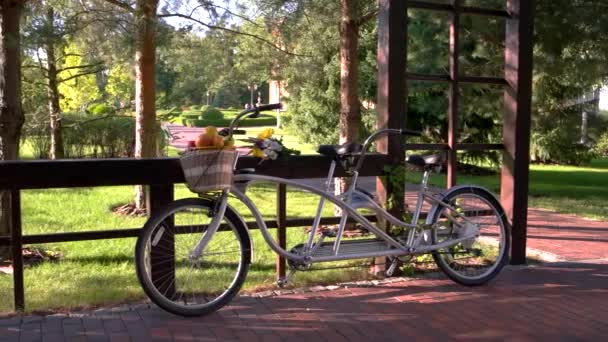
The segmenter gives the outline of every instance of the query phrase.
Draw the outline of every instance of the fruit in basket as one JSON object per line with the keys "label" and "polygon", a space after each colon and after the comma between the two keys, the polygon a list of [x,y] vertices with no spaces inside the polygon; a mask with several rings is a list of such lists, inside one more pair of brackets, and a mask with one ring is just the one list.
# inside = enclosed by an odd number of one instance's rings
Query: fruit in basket
{"label": "fruit in basket", "polygon": [[218,135],[217,128],[213,126],[209,126],[205,128],[205,132],[202,133],[196,138],[195,145],[198,148],[210,148],[208,147],[220,148],[224,146],[224,141],[222,137]]}
{"label": "fruit in basket", "polygon": [[224,146],[227,147],[233,147],[236,145],[234,145],[235,143],[233,138],[230,138],[226,137],[224,141]]}
{"label": "fruit in basket", "polygon": [[214,142],[213,146],[217,148],[222,148],[224,145],[224,140],[222,136],[216,135],[214,138]]}

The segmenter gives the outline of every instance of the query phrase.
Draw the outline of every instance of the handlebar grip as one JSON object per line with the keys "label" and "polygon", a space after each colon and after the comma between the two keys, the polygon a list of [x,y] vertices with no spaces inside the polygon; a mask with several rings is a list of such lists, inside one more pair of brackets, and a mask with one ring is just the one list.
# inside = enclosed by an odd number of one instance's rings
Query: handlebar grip
{"label": "handlebar grip", "polygon": [[261,111],[274,110],[278,109],[282,109],[282,104],[280,103],[275,103],[273,104],[268,104],[257,106],[256,108],[258,112]]}
{"label": "handlebar grip", "polygon": [[401,129],[401,135],[406,136],[422,136],[422,133],[420,132],[407,129]]}
{"label": "handlebar grip", "polygon": [[[228,136],[229,132],[229,128],[224,128],[218,132],[218,135],[223,136]],[[242,135],[246,134],[246,131],[244,130],[240,130],[237,129],[233,130],[233,135]]]}

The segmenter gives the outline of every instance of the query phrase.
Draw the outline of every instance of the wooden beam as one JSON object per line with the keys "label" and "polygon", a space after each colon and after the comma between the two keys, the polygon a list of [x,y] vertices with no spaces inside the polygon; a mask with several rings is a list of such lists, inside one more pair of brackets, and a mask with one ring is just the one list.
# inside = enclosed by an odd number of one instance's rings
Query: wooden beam
{"label": "wooden beam", "polygon": [[[179,183],[184,183],[184,176],[178,158],[162,158],[144,159],[123,158],[119,159],[58,160],[0,161],[0,189],[43,189],[73,187]],[[255,168],[257,173],[267,175],[288,178],[326,178],[331,159],[317,155],[292,156],[281,160],[259,162],[260,158],[250,157],[240,157],[236,168]],[[366,156],[366,161],[360,171],[360,176],[374,176],[382,174],[384,165],[389,161],[386,155],[372,153]],[[336,177],[347,176],[342,168],[336,168]]]}
{"label": "wooden beam", "polygon": [[[377,62],[378,66],[377,123],[377,129],[390,128],[399,129],[405,127],[407,111],[407,83],[406,79],[407,41],[407,1],[401,0],[379,0],[378,27],[378,45]],[[396,136],[385,136],[376,141],[378,153],[388,154],[388,163],[394,166],[403,164],[405,151],[402,142],[402,137]],[[385,177],[379,177],[376,181],[376,193],[380,203],[386,203],[392,190],[390,185]],[[384,274],[385,258],[376,258],[374,265],[370,271],[374,274]],[[392,213],[400,217],[400,213],[404,211],[404,199],[399,196],[395,196],[395,206]]]}
{"label": "wooden beam", "polygon": [[[287,245],[286,236],[286,184],[278,184],[277,187],[276,210],[277,226],[277,242],[281,248],[286,249],[286,243]],[[277,254],[276,265],[276,273],[278,278],[284,278],[286,275],[286,262],[285,258]]]}
{"label": "wooden beam", "polygon": [[23,258],[22,251],[22,232],[20,190],[13,190],[10,192],[11,200],[11,236],[11,247],[13,263],[14,297],[14,306],[16,311],[23,312],[25,307],[24,288]]}
{"label": "wooden beam", "polygon": [[[150,255],[151,261],[151,274],[152,282],[160,292],[172,297],[176,292],[175,285],[175,257],[174,252],[175,248],[174,241],[174,217],[172,216],[163,221],[165,232],[162,236],[162,238],[155,246],[151,247]],[[164,209],[167,205],[173,201],[174,195],[174,191],[173,184],[164,184],[160,185],[151,185],[146,192],[146,205],[149,216],[156,214]],[[165,279],[169,279],[168,283]]]}
{"label": "wooden beam", "polygon": [[450,78],[449,89],[448,112],[448,120],[447,141],[449,148],[447,155],[447,189],[456,185],[457,163],[457,155],[456,146],[458,139],[459,113],[459,102],[460,92],[459,77],[460,35],[459,31],[460,27],[460,15],[459,11],[461,4],[461,0],[453,0],[454,11],[451,14],[449,32],[449,60]]}
{"label": "wooden beam", "polygon": [[429,10],[449,12],[453,12],[457,11],[464,14],[480,15],[489,16],[509,18],[511,15],[509,12],[501,9],[493,9],[476,7],[468,6],[463,6],[457,7],[451,4],[432,3],[421,1],[408,1],[408,8]]}
{"label": "wooden beam", "polygon": [[526,262],[526,245],[527,223],[529,167],[529,155],[531,120],[532,63],[533,55],[533,16],[534,0],[507,0],[508,10],[512,17],[506,21],[505,78],[508,84],[505,88],[504,95],[505,109],[504,113],[503,140],[504,145],[503,162],[501,178],[501,201],[512,224],[512,237],[511,264],[522,264]]}

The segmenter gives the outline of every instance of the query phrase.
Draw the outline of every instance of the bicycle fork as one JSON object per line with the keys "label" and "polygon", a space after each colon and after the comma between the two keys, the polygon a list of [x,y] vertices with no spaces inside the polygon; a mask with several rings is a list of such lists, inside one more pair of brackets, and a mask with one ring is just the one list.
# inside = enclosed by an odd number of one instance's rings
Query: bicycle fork
{"label": "bicycle fork", "polygon": [[228,190],[224,190],[216,203],[213,214],[213,217],[211,221],[208,225],[205,233],[202,238],[194,248],[190,254],[189,257],[190,260],[196,260],[200,257],[213,236],[218,230],[225,213],[227,206],[229,192]]}

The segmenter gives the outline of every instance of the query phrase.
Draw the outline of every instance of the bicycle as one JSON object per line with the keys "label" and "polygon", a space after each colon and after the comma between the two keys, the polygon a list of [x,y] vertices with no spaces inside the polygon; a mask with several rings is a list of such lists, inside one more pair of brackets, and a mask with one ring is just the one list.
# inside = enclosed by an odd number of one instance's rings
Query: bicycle
{"label": "bicycle", "polygon": [[[504,210],[491,192],[477,185],[459,185],[439,194],[428,188],[429,176],[441,166],[439,158],[415,155],[408,157],[407,162],[425,169],[411,223],[405,222],[392,215],[378,204],[370,194],[357,188],[358,172],[373,141],[383,134],[417,135],[421,133],[403,129],[381,129],[369,136],[363,144],[327,145],[320,146],[319,153],[332,159],[324,190],[297,181],[258,174],[251,170],[235,170],[231,185],[214,193],[201,193],[199,197],[176,200],[148,219],[136,243],[135,261],[138,278],[145,292],[151,300],[166,311],[183,316],[197,316],[211,313],[225,305],[237,294],[245,280],[252,258],[252,240],[242,215],[227,203],[230,195],[242,202],[252,214],[263,237],[272,250],[287,259],[290,273],[277,283],[283,286],[296,271],[308,269],[313,263],[365,258],[388,257],[390,264],[386,273],[392,273],[403,258],[430,253],[438,266],[450,278],[460,284],[471,286],[484,284],[498,274],[508,259],[510,228]],[[289,250],[281,248],[270,234],[259,210],[246,193],[247,186],[253,182],[281,183],[320,196],[316,214],[306,241]],[[342,213],[337,229],[317,234],[323,207],[327,201],[339,207]],[[334,195],[330,184],[338,164],[352,177],[350,187],[341,195]],[[395,236],[376,226],[360,213],[361,208],[370,210],[392,226],[404,228],[404,232]],[[258,106],[241,112],[224,132],[231,138],[236,131],[239,120],[245,117],[259,115],[260,111],[280,108],[280,104]],[[372,234],[373,238],[343,240],[344,230],[349,217]],[[425,220],[420,224],[424,202],[432,204]]]}

